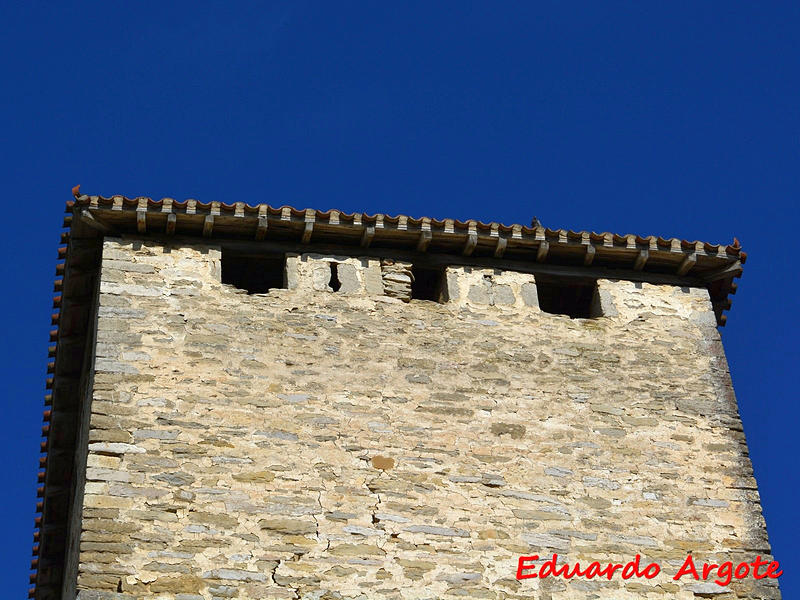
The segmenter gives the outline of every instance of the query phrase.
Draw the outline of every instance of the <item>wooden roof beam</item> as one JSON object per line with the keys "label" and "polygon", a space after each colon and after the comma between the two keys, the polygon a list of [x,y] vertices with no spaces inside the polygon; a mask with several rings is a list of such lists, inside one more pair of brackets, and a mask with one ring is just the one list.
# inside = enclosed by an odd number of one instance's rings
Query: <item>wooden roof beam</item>
{"label": "wooden roof beam", "polygon": [[166,235],[174,235],[176,227],[177,217],[175,213],[169,213],[167,216],[167,220],[165,230]]}
{"label": "wooden roof beam", "polygon": [[467,256],[472,255],[477,244],[477,232],[470,232],[467,237],[464,247],[462,251],[462,255]]}
{"label": "wooden roof beam", "polygon": [[310,242],[313,231],[314,226],[316,219],[316,211],[312,209],[307,209],[305,212],[305,221],[304,228],[301,239],[302,243],[306,244]]}
{"label": "wooden roof beam", "polygon": [[636,271],[641,271],[644,267],[649,257],[649,250],[643,249],[639,251],[639,252],[635,260],[633,268]]}
{"label": "wooden roof beam", "polygon": [[464,246],[462,250],[462,255],[467,256],[471,256],[475,249],[478,241],[477,224],[475,221],[468,221],[468,231],[466,241]]}
{"label": "wooden roof beam", "polygon": [[696,264],[697,260],[697,256],[696,252],[692,252],[694,253],[687,254],[680,264],[676,272],[677,275],[682,276],[686,275],[692,268]]}
{"label": "wooden roof beam", "polygon": [[364,248],[368,248],[375,234],[375,229],[374,225],[366,225],[362,233],[360,244],[360,246]]}
{"label": "wooden roof beam", "polygon": [[113,233],[113,229],[108,225],[94,215],[87,209],[83,209],[80,214],[80,221],[105,235]]}
{"label": "wooden roof beam", "polygon": [[211,237],[213,232],[214,220],[214,215],[209,214],[204,217],[203,234],[204,237]]}
{"label": "wooden roof beam", "polygon": [[259,209],[256,232],[255,237],[256,240],[263,240],[266,236],[268,229],[267,205],[259,205]]}
{"label": "wooden roof beam", "polygon": [[146,233],[146,217],[148,209],[148,204],[146,198],[139,198],[138,205],[136,211],[137,229],[139,233]]}
{"label": "wooden roof beam", "polygon": [[[704,277],[709,283],[721,279],[737,277],[741,276],[743,270],[740,259],[724,267],[714,271],[709,275]],[[735,287],[734,290],[730,293],[735,293]]]}
{"label": "wooden roof beam", "polygon": [[539,245],[537,252],[536,259],[537,262],[545,262],[549,251],[549,242],[542,240]]}
{"label": "wooden roof beam", "polygon": [[310,242],[313,231],[314,223],[313,221],[306,221],[305,224],[302,236],[301,241],[306,244]]}
{"label": "wooden roof beam", "polygon": [[596,252],[596,248],[590,243],[586,245],[586,249],[583,262],[584,266],[590,266],[595,258]]}
{"label": "wooden roof beam", "polygon": [[507,247],[507,242],[508,244],[507,238],[501,236],[498,237],[494,252],[494,256],[497,258],[502,258],[504,254]]}
{"label": "wooden roof beam", "polygon": [[432,239],[432,232],[429,230],[423,229],[420,233],[416,248],[418,252],[426,252],[429,245]]}

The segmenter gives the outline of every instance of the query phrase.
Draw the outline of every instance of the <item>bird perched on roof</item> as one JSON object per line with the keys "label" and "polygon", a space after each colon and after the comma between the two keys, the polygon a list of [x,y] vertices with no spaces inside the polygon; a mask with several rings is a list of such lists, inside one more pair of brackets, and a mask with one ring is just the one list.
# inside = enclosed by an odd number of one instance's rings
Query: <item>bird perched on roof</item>
{"label": "bird perched on roof", "polygon": [[542,226],[539,220],[535,215],[532,219],[531,223],[531,227],[534,228],[540,227]]}

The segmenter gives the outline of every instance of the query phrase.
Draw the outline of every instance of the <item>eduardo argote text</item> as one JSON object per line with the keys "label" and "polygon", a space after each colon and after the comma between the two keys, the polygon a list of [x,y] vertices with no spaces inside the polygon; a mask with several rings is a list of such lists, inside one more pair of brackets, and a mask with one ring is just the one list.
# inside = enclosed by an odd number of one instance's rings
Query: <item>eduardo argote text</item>
{"label": "eduardo argote text", "polygon": [[[519,556],[516,576],[518,580],[536,578],[561,577],[568,580],[574,577],[581,577],[586,579],[603,578],[610,580],[617,576],[624,580],[635,578],[653,579],[661,572],[661,567],[656,563],[641,564],[641,557],[638,553],[634,559],[626,563],[609,563],[591,562],[583,569],[578,561],[572,565],[568,563],[558,564],[558,554],[553,555],[539,564],[539,555]],[[677,581],[687,577],[699,581],[706,581],[710,579],[719,586],[726,586],[734,579],[742,579],[749,577],[756,579],[777,578],[783,573],[778,562],[762,560],[760,555],[751,562],[742,562],[735,565],[730,560],[720,564],[706,563],[695,564],[693,557],[690,553],[672,578]]]}

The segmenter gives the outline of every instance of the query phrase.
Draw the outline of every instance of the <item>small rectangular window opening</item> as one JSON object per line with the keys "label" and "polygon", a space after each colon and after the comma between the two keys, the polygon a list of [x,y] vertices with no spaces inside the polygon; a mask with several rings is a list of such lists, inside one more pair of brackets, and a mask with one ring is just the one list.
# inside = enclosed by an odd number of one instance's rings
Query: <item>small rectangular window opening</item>
{"label": "small rectangular window opening", "polygon": [[442,269],[421,267],[416,265],[412,265],[411,299],[429,300],[441,303],[444,299],[444,270]]}
{"label": "small rectangular window opening", "polygon": [[330,276],[329,285],[333,292],[338,292],[341,288],[341,283],[338,277],[338,263],[334,262],[330,262]]}
{"label": "small rectangular window opening", "polygon": [[258,294],[265,293],[272,289],[285,288],[285,254],[247,255],[227,252],[223,249],[221,262],[222,270],[222,283],[232,285],[251,294]]}
{"label": "small rectangular window opening", "polygon": [[578,282],[558,280],[541,280],[537,277],[536,284],[539,306],[543,312],[566,315],[572,318],[594,318],[602,316],[602,310],[600,304],[596,281],[590,282]]}

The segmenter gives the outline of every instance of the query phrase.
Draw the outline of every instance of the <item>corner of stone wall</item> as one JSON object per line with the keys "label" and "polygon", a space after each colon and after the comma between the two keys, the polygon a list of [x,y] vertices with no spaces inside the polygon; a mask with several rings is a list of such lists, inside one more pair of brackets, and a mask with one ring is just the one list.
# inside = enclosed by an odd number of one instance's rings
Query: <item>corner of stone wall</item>
{"label": "corner of stone wall", "polygon": [[443,285],[443,300],[449,302],[457,302],[461,300],[459,281],[459,273],[455,267],[449,267],[445,269],[445,273]]}
{"label": "corner of stone wall", "polygon": [[597,281],[597,290],[593,302],[591,311],[593,315],[608,317],[615,317],[619,315],[611,291],[611,286],[615,280],[609,280],[601,279]]}
{"label": "corner of stone wall", "polygon": [[[713,402],[696,402],[689,406],[697,412],[708,416],[711,426],[723,430],[742,450],[735,454],[737,464],[735,469],[730,469],[730,488],[738,496],[748,529],[745,540],[747,546],[771,555],[771,548],[754,472],[747,448],[747,443],[727,359],[708,290],[701,288],[676,288],[675,294],[683,295],[690,308],[689,320],[701,331],[698,340],[698,352],[708,357],[710,364],[710,378],[715,391]],[[773,595],[763,597],[779,598],[780,594],[776,586]]]}
{"label": "corner of stone wall", "polygon": [[207,258],[211,276],[216,282],[221,283],[222,277],[222,252],[220,247],[214,246],[210,246],[206,248]]}
{"label": "corner of stone wall", "polygon": [[371,296],[384,294],[384,281],[382,276],[381,261],[373,258],[363,258],[361,260],[363,269],[362,273],[366,294]]}
{"label": "corner of stone wall", "polygon": [[285,289],[294,290],[299,287],[299,277],[301,258],[300,254],[290,253],[285,254],[284,283]]}

